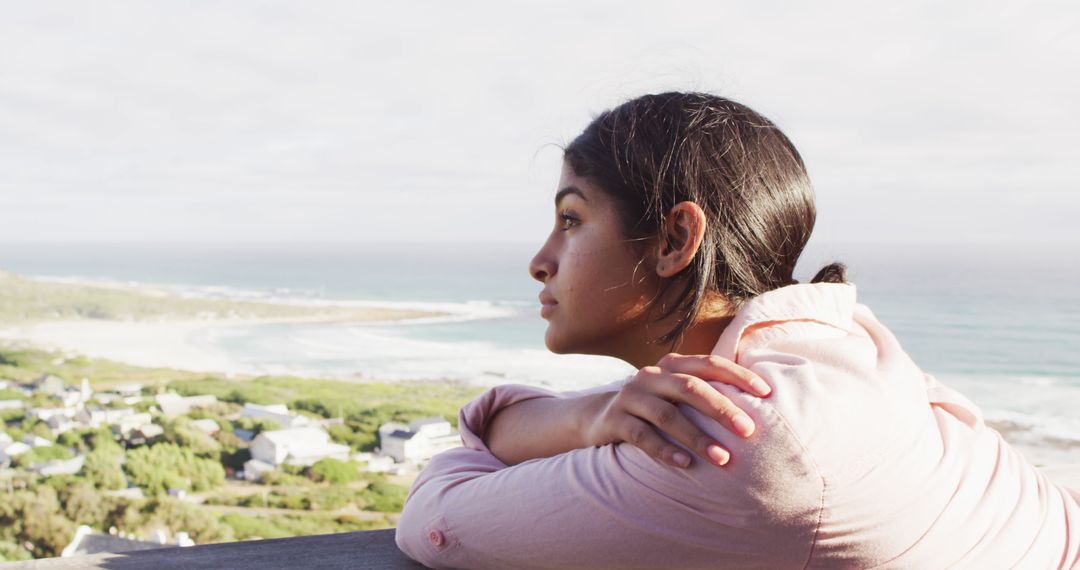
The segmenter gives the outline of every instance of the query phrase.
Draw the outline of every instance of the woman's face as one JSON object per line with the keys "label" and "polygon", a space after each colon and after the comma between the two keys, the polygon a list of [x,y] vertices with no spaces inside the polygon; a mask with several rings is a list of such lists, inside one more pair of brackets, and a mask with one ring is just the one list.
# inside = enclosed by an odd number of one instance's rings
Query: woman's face
{"label": "woman's face", "polygon": [[[648,303],[656,294],[659,279],[650,258],[643,259],[633,254],[621,232],[614,204],[605,193],[585,179],[577,176],[565,162],[556,196],[554,228],[544,244],[531,261],[530,274],[545,285],[540,295],[542,317],[549,322],[544,342],[554,353],[579,353],[607,355],[627,359],[627,353],[648,337],[646,329]],[[648,251],[647,247],[639,247],[639,251]]]}

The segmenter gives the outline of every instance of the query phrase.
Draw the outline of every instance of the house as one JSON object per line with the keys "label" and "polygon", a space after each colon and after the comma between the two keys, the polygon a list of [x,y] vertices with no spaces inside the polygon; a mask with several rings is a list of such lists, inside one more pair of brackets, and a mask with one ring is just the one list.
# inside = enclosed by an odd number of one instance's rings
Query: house
{"label": "house", "polygon": [[164,548],[190,546],[195,545],[186,532],[176,532],[176,544],[168,544],[163,533],[158,533],[155,541],[145,541],[123,536],[123,533],[116,533],[114,528],[110,529],[110,534],[99,533],[94,531],[89,526],[83,525],[77,529],[72,541],[61,553],[61,557],[69,557],[87,554],[117,553]]}
{"label": "house", "polygon": [[155,395],[155,401],[164,415],[168,416],[187,415],[192,409],[209,407],[217,404],[217,399],[214,395],[181,396],[173,392]]}
{"label": "house", "polygon": [[121,398],[124,403],[128,405],[133,405],[143,400],[142,392],[143,386],[137,383],[126,383],[114,386],[111,391],[115,397]]}
{"label": "house", "polygon": [[54,434],[58,435],[74,429],[79,426],[75,422],[62,415],[56,415],[49,418],[46,422]]}
{"label": "house", "polygon": [[141,396],[143,386],[138,383],[126,383],[113,386],[109,391],[121,397]]}
{"label": "house", "polygon": [[462,445],[459,433],[454,432],[449,422],[440,417],[429,417],[414,420],[407,425],[395,422],[389,422],[379,427],[380,448],[383,454],[392,457],[398,462],[423,463],[440,452]]}
{"label": "house", "polygon": [[51,417],[58,416],[70,419],[74,417],[76,413],[76,410],[72,408],[62,407],[34,407],[36,408],[29,408],[28,415],[44,422],[48,422]]}
{"label": "house", "polygon": [[305,426],[309,424],[310,420],[305,416],[290,413],[285,404],[262,405],[250,403],[245,403],[241,417],[247,417],[255,419],[269,420],[275,422],[282,428],[293,428]]}
{"label": "house", "polygon": [[51,395],[59,395],[65,390],[65,382],[60,378],[51,374],[44,374],[30,383],[30,388],[35,392]]}
{"label": "house", "polygon": [[135,413],[123,415],[109,424],[113,426],[113,431],[125,437],[133,431],[143,429],[152,424],[152,416],[148,413],[145,412],[141,413]]}
{"label": "house", "polygon": [[53,460],[34,465],[32,470],[37,472],[43,476],[66,475],[76,475],[82,468],[86,458],[83,454],[67,460]]}
{"label": "house", "polygon": [[149,443],[163,435],[164,431],[163,427],[159,425],[151,423],[147,423],[132,430],[125,435],[126,440],[129,445],[141,445]]}
{"label": "house", "polygon": [[256,459],[247,460],[243,465],[243,478],[250,482],[257,482],[261,481],[264,474],[275,471],[276,467],[269,463]]}
{"label": "house", "polygon": [[25,407],[25,403],[21,400],[0,400],[0,410],[17,409],[21,409]]}
{"label": "house", "polygon": [[22,441],[26,444],[32,447],[43,447],[52,446],[54,442],[45,438],[32,434],[25,434]]}
{"label": "house", "polygon": [[95,428],[116,423],[126,416],[130,416],[134,414],[134,410],[130,408],[108,409],[92,409],[84,408],[75,414],[75,420],[88,427]]}
{"label": "house", "polygon": [[25,443],[21,442],[11,442],[13,443],[4,444],[0,449],[0,464],[5,464],[11,461],[13,458],[23,454],[31,450],[31,447]]}
{"label": "house", "polygon": [[367,459],[367,463],[364,469],[365,471],[378,473],[379,472],[389,472],[394,468],[395,462],[394,458],[386,455],[375,455]]}
{"label": "house", "polygon": [[319,428],[309,427],[295,428],[262,432],[252,442],[249,447],[252,458],[275,466],[283,464],[298,465],[311,465],[324,458],[332,458],[345,461],[349,459],[350,450],[348,446],[331,442],[328,434]]}
{"label": "house", "polygon": [[199,419],[191,422],[192,426],[209,435],[212,435],[220,431],[220,426],[215,420],[207,418],[205,419]]}

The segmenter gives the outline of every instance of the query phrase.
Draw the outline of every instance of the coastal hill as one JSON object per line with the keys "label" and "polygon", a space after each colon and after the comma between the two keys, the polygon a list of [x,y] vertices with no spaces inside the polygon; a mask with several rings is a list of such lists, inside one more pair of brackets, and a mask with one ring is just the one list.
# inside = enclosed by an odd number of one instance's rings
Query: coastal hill
{"label": "coastal hill", "polygon": [[324,303],[307,304],[249,301],[187,296],[159,288],[99,283],[89,284],[30,279],[0,269],[0,326],[52,320],[75,320],[88,319],[126,321],[190,320],[337,321],[393,320],[438,316],[442,313],[391,308]]}

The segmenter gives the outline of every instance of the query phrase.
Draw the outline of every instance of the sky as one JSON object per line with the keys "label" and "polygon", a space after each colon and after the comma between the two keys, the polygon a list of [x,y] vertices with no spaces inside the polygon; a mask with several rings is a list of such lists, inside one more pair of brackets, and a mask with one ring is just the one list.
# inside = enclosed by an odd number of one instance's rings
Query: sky
{"label": "sky", "polygon": [[0,2],[0,242],[541,242],[550,230],[563,145],[597,113],[636,95],[670,89],[711,91],[744,102],[776,122],[801,150],[817,193],[818,217],[813,240],[844,242],[1080,243],[1080,51],[1080,3],[1068,2],[466,2],[64,2]]}

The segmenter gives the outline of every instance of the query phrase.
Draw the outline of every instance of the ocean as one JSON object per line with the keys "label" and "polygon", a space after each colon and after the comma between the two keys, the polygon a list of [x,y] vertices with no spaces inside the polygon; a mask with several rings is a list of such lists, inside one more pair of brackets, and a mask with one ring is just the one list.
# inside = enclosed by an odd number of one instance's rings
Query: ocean
{"label": "ocean", "polygon": [[[462,379],[485,385],[519,382],[566,390],[609,382],[633,371],[627,364],[610,358],[551,354],[545,348],[537,298],[541,285],[530,278],[526,267],[536,247],[526,244],[8,244],[0,245],[0,269],[27,276],[164,286],[180,294],[236,299],[368,303],[448,311],[451,317],[414,322],[281,324],[209,328],[191,341],[264,373],[396,379]],[[845,261],[861,301],[892,331],[920,368],[974,400],[988,418],[1053,442],[1080,443],[1080,261],[1073,245],[933,245],[811,244],[797,267],[796,278],[806,283],[826,261]]]}

